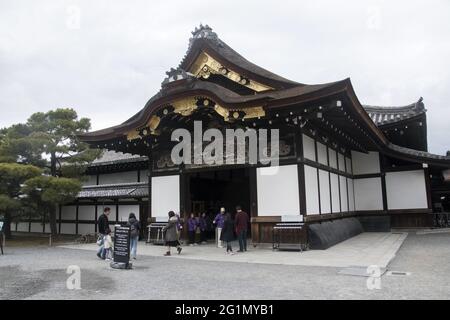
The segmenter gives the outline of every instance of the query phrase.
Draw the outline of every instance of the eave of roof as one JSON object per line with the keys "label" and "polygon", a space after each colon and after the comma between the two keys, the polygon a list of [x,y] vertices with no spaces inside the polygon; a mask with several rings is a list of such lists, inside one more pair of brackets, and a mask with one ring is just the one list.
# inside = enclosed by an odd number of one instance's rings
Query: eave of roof
{"label": "eave of roof", "polygon": [[100,130],[78,135],[82,140],[87,142],[98,141],[120,137],[130,130],[145,125],[150,117],[162,107],[176,99],[188,96],[201,95],[212,99],[226,108],[244,108],[255,106],[265,106],[269,108],[272,105],[282,104],[283,101],[295,99],[299,100],[303,99],[310,99],[322,93],[342,90],[349,79],[330,83],[314,85],[305,85],[279,90],[267,91],[246,96],[242,96],[228,89],[214,83],[209,82],[196,79],[182,80],[178,85],[167,89],[163,89],[149,100],[144,108],[127,121],[119,125]]}

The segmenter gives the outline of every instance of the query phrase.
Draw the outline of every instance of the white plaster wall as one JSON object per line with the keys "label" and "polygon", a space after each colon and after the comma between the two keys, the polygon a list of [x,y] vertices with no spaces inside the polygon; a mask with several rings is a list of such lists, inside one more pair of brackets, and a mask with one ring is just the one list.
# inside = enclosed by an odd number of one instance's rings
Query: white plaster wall
{"label": "white plaster wall", "polygon": [[89,224],[79,223],[78,226],[78,234],[82,234],[95,233],[95,225],[93,224]]}
{"label": "white plaster wall", "polygon": [[124,183],[128,183],[137,182],[137,171],[124,171],[126,172],[121,172],[104,174],[100,174],[99,179],[99,183],[100,185],[109,184]]}
{"label": "white plaster wall", "polygon": [[[43,232],[47,233],[51,233],[50,225],[51,224],[47,223],[45,225],[45,231]],[[57,222],[57,231],[59,227],[58,223]]]}
{"label": "white plaster wall", "polygon": [[72,205],[68,206],[62,206],[61,211],[61,219],[64,220],[75,220],[76,218],[76,206]]}
{"label": "white plaster wall", "polygon": [[337,168],[337,164],[336,151],[334,149],[330,148],[328,148],[329,158],[329,163],[330,167],[338,169]]}
{"label": "white plaster wall", "polygon": [[298,178],[297,165],[287,165],[286,166],[259,168],[257,168],[257,189],[258,211],[258,216],[271,216],[294,215],[300,215]]}
{"label": "white plaster wall", "polygon": [[305,185],[306,191],[305,189],[306,197],[306,211],[308,215],[320,214],[319,203],[319,190],[317,173],[317,169],[306,165],[304,166],[305,174]]}
{"label": "white plaster wall", "polygon": [[315,154],[315,144],[313,139],[303,134],[303,147],[304,157],[310,160],[316,161]]}
{"label": "white plaster wall", "polygon": [[76,227],[75,223],[62,223],[61,226],[61,234],[75,234],[76,228]]}
{"label": "white plaster wall", "polygon": [[319,177],[320,195],[321,213],[324,214],[331,213],[330,195],[329,174],[327,171],[319,170]]}
{"label": "white plaster wall", "polygon": [[339,153],[338,154],[338,162],[339,170],[343,172],[346,172],[345,165],[345,158],[343,154]]}
{"label": "white plaster wall", "polygon": [[351,173],[353,172],[352,169],[352,162],[350,158],[346,157],[345,159],[346,163],[346,171],[347,173]]}
{"label": "white plaster wall", "polygon": [[132,212],[135,214],[137,219],[139,219],[139,205],[119,205],[119,221],[128,221],[129,214]]}
{"label": "white plaster wall", "polygon": [[85,177],[87,180],[82,182],[82,185],[85,186],[96,185],[97,181],[97,176],[95,175],[89,175]]}
{"label": "white plaster wall", "polygon": [[340,190],[341,202],[341,206],[342,212],[347,212],[348,210],[347,188],[346,181],[346,177],[342,176],[339,176]]}
{"label": "white plaster wall", "polygon": [[339,180],[337,175],[333,173],[331,173],[330,176],[331,185],[332,205],[332,211],[333,213],[338,212],[340,212],[339,193]]}
{"label": "white plaster wall", "polygon": [[386,173],[386,188],[388,209],[405,209],[428,208],[428,206],[424,170],[415,170],[414,171],[392,172]]}
{"label": "white plaster wall", "polygon": [[367,154],[355,151],[352,151],[352,157],[353,171],[354,175],[380,173],[379,152],[370,152]]}
{"label": "white plaster wall", "polygon": [[168,218],[168,211],[174,211],[175,213],[179,213],[180,207],[180,188],[179,175],[172,175],[169,176],[152,177],[152,186],[151,190],[152,204],[152,217],[163,217]]}
{"label": "white plaster wall", "polygon": [[140,182],[148,182],[148,178],[149,170],[141,170],[140,173]]}
{"label": "white plaster wall", "polygon": [[43,225],[39,222],[32,222],[31,225],[31,232],[40,233],[44,232],[43,231]]}
{"label": "white plaster wall", "polygon": [[381,178],[368,178],[366,179],[354,179],[355,208],[357,210],[383,210],[382,197],[381,182]]}
{"label": "white plaster wall", "polygon": [[27,222],[19,222],[17,227],[17,231],[24,232],[28,232],[29,230],[29,223]]}
{"label": "white plaster wall", "polygon": [[95,220],[95,206],[87,206],[83,205],[78,207],[78,219],[81,220]]}
{"label": "white plaster wall", "polygon": [[327,156],[327,147],[323,144],[319,142],[317,142],[318,160],[318,162],[324,165],[328,165]]}
{"label": "white plaster wall", "polygon": [[347,178],[348,191],[349,197],[349,211],[354,211],[355,209],[354,191],[353,179],[351,179]]}

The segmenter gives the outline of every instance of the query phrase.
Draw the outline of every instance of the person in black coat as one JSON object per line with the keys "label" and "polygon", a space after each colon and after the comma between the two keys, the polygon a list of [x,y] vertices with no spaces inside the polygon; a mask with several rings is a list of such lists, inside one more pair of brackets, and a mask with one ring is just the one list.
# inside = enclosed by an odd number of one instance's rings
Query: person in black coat
{"label": "person in black coat", "polygon": [[[104,237],[111,232],[109,225],[109,222],[108,217],[110,213],[110,208],[105,206],[103,214],[98,218],[98,232]],[[102,244],[99,249],[97,253],[97,256],[102,259],[105,259],[105,253],[104,244]]]}
{"label": "person in black coat", "polygon": [[221,232],[220,240],[226,242],[226,253],[231,255],[235,254],[234,253],[232,249],[231,242],[235,240],[234,227],[234,221],[233,221],[230,213],[226,213],[225,216],[223,228]]}

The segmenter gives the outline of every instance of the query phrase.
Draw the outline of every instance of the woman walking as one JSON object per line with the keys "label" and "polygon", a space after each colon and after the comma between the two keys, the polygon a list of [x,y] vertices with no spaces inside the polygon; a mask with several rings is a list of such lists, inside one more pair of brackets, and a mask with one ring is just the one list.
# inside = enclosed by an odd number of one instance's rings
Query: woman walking
{"label": "woman walking", "polygon": [[167,252],[163,255],[166,256],[170,256],[171,254],[171,247],[176,247],[177,249],[178,254],[180,254],[182,250],[182,249],[178,240],[177,229],[177,224],[178,220],[173,211],[170,211],[168,214],[169,218],[167,226],[163,227],[163,232],[165,232],[164,238],[165,240],[165,244],[167,247]]}
{"label": "woman walking", "polygon": [[235,254],[234,253],[232,249],[231,242],[235,240],[234,229],[234,222],[232,219],[231,214],[227,212],[225,216],[223,224],[223,228],[221,232],[221,235],[220,240],[224,241],[226,244],[226,253],[231,255]]}
{"label": "woman walking", "polygon": [[130,212],[128,221],[127,226],[130,227],[130,242],[131,258],[136,259],[137,250],[137,246],[139,238],[140,229],[141,229],[140,223],[136,218],[135,214]]}

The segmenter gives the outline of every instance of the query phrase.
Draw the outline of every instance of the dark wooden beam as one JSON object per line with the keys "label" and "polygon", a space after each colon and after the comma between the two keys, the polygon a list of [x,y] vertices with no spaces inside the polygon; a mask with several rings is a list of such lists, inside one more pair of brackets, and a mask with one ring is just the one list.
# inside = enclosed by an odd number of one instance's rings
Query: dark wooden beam
{"label": "dark wooden beam", "polygon": [[304,165],[302,161],[304,159],[303,150],[303,143],[302,132],[301,128],[296,128],[295,133],[295,146],[297,158],[298,181],[300,213],[302,216],[306,216],[306,201],[305,182]]}
{"label": "dark wooden beam", "polygon": [[381,180],[382,196],[383,206],[383,210],[386,211],[388,210],[387,196],[386,185],[386,175],[385,171],[386,165],[386,160],[385,156],[380,153],[379,154],[379,160],[380,166]]}

